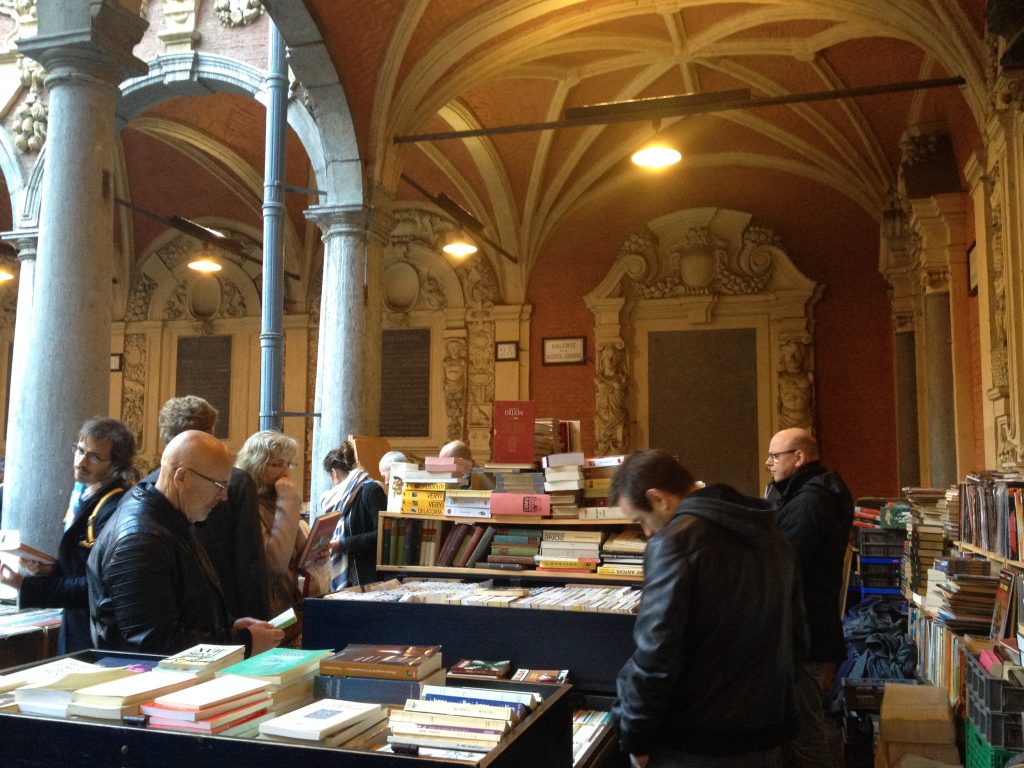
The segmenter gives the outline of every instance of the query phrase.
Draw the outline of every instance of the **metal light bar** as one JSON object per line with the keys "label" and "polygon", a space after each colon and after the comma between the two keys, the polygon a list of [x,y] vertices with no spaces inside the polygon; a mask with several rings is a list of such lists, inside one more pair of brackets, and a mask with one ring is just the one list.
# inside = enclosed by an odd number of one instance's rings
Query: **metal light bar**
{"label": "metal light bar", "polygon": [[[635,100],[618,103],[605,103],[573,108],[566,111],[567,119],[554,121],[424,134],[397,136],[392,141],[396,144],[441,141],[486,136],[533,132],[594,125],[648,121],[653,118],[711,113],[736,109],[748,109],[797,103],[851,98],[965,85],[966,79],[958,77],[897,83],[758,99],[742,97],[744,89],[709,93]],[[707,102],[703,103],[693,100],[699,96],[707,97]]]}

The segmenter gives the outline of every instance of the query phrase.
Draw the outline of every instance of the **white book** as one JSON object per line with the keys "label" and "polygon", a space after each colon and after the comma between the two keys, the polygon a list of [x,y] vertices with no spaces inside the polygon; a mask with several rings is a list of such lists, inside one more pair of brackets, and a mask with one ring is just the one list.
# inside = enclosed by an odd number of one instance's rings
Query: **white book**
{"label": "white book", "polygon": [[166,719],[193,721],[212,718],[216,715],[259,702],[264,702],[269,708],[273,702],[266,690],[259,690],[252,694],[238,698],[232,699],[200,709],[179,709],[157,706],[154,701],[142,704],[140,708],[141,713]]}
{"label": "white book", "polygon": [[72,702],[113,705],[135,704],[197,684],[196,679],[192,672],[158,669],[77,689],[72,696]]}
{"label": "white book", "polygon": [[542,701],[541,695],[533,692],[523,692],[506,689],[441,686],[426,685],[423,690],[423,699],[433,695],[444,697],[462,696],[468,698],[476,698],[486,700],[508,702],[514,704],[522,704],[529,710]]}
{"label": "white book", "polygon": [[[59,668],[53,668],[53,675],[21,686],[15,689],[14,696],[20,710],[30,714],[65,716],[75,690],[87,686],[136,674],[132,671],[122,667],[106,667],[80,662],[80,667],[66,668],[61,673]],[[74,661],[69,659],[62,661]]]}
{"label": "white book", "polygon": [[158,697],[152,703],[159,707],[168,709],[199,710],[251,695],[260,691],[266,691],[272,684],[262,680],[238,675],[224,675],[188,688]]}
{"label": "white book", "polygon": [[336,732],[376,718],[373,722],[379,721],[384,715],[384,708],[379,704],[349,701],[338,699],[321,699],[298,709],[260,724],[260,733],[271,736],[280,736],[315,741],[319,741]]}

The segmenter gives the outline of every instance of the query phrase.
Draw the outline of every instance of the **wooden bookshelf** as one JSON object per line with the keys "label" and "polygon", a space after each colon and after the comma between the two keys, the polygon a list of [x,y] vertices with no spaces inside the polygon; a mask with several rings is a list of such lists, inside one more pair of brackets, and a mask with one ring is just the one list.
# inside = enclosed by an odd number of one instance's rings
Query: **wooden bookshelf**
{"label": "wooden bookshelf", "polygon": [[[382,563],[383,537],[380,533],[384,526],[379,523],[376,558],[378,573],[422,575],[468,579],[480,579],[495,578],[516,581],[522,580],[563,584],[586,583],[632,585],[642,586],[644,576],[589,573],[572,573],[540,572],[528,569],[518,570],[491,568],[389,564]],[[516,526],[555,529],[584,527],[597,530],[609,528],[614,529],[637,525],[627,518],[607,520],[582,520],[575,518],[551,518],[528,516],[469,517],[414,515],[382,511],[378,519],[447,521],[477,525]]]}
{"label": "wooden bookshelf", "polygon": [[1011,559],[969,543],[961,541],[955,541],[954,545],[963,551],[969,552],[980,555],[994,562],[997,562],[1004,566],[1024,569],[1024,561]]}

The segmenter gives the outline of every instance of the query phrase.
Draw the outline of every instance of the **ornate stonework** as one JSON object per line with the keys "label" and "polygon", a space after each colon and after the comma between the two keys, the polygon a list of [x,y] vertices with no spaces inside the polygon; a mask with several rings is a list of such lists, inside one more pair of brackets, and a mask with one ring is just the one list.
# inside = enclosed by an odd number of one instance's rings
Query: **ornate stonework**
{"label": "ornate stonework", "polygon": [[17,290],[14,286],[13,282],[11,281],[0,287],[0,328],[14,328],[17,303]]}
{"label": "ornate stonework", "polygon": [[143,333],[126,334],[124,341],[124,362],[121,407],[121,420],[134,432],[138,445],[142,446],[144,435],[143,431],[144,423],[146,378],[147,336]]}
{"label": "ornate stonework", "polygon": [[43,85],[46,74],[41,65],[25,56],[19,58],[20,81],[28,91],[24,100],[15,111],[13,118],[12,131],[14,135],[14,144],[21,153],[38,153],[45,143],[48,124],[48,106],[43,97],[44,90]]}
{"label": "ornate stonework", "polygon": [[199,39],[199,33],[195,30],[198,5],[198,0],[163,0],[162,8],[164,23],[164,28],[157,33],[158,37],[164,42],[168,52],[189,51]]}
{"label": "ornate stonework", "polygon": [[812,351],[808,339],[800,337],[779,337],[778,392],[777,406],[779,423],[783,428],[811,426],[813,421],[814,387],[813,368],[811,360]]}
{"label": "ornate stonework", "polygon": [[466,340],[459,338],[451,338],[445,341],[445,356],[442,363],[445,408],[448,420],[447,433],[447,440],[461,439],[463,435],[463,424],[465,415],[467,366]]}
{"label": "ornate stonework", "polygon": [[231,28],[243,27],[255,21],[263,14],[264,10],[260,0],[215,0],[214,11],[223,26]]}
{"label": "ornate stonework", "polygon": [[37,15],[37,0],[0,0],[0,11],[17,19],[35,19]]}
{"label": "ornate stonework", "polygon": [[629,448],[629,430],[626,400],[629,383],[628,366],[625,352],[622,343],[604,343],[597,348],[596,385],[596,409],[595,413],[596,433],[596,441],[598,456],[626,453]]}
{"label": "ornate stonework", "polygon": [[141,321],[148,319],[151,300],[158,285],[157,281],[146,273],[142,272],[136,282],[129,295],[125,318],[126,322]]}

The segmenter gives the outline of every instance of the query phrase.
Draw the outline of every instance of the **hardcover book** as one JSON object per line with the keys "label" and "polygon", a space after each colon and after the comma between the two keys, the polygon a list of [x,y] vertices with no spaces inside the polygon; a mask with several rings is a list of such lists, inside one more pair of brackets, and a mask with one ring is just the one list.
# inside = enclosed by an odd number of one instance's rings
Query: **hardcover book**
{"label": "hardcover book", "polygon": [[491,462],[499,464],[532,464],[535,459],[534,432],[534,403],[530,401],[495,401],[493,415],[493,433]]}
{"label": "hardcover book", "polygon": [[449,671],[449,675],[458,676],[479,677],[499,679],[507,677],[511,669],[511,663],[509,659],[501,660],[461,659],[452,665]]}
{"label": "hardcover book", "polygon": [[320,661],[320,674],[368,677],[380,677],[397,679],[420,680],[441,667],[442,661],[440,646],[392,646],[365,644],[351,644],[337,653]]}
{"label": "hardcover book", "polygon": [[317,675],[314,679],[314,697],[318,699],[327,698],[395,705],[402,705],[409,699],[419,698],[422,694],[424,685],[444,685],[446,677],[444,669],[439,669],[420,680],[397,679],[327,675]]}
{"label": "hardcover book", "polygon": [[491,497],[491,516],[511,515],[517,516],[550,517],[551,513],[550,498],[547,494],[540,493],[536,494],[501,492],[494,492]]}
{"label": "hardcover book", "polygon": [[315,564],[319,553],[327,548],[341,517],[341,511],[319,515],[312,524],[305,546],[297,561],[297,567],[301,570],[307,570]]}
{"label": "hardcover book", "polygon": [[10,556],[45,564],[52,564],[56,562],[54,557],[33,547],[20,542],[20,532],[16,530],[0,530],[0,552]]}

